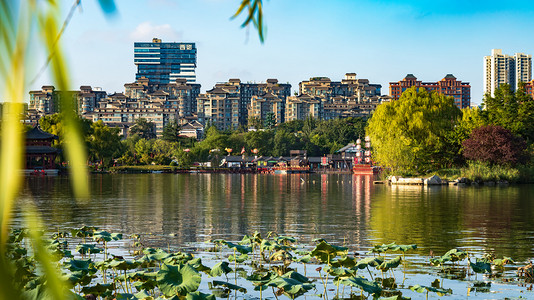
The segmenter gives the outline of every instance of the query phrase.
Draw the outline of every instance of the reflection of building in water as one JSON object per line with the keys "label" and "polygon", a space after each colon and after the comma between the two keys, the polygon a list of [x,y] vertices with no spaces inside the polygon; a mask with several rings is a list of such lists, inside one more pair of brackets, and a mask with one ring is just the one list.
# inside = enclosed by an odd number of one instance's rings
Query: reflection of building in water
{"label": "reflection of building in water", "polygon": [[374,176],[370,175],[352,175],[352,182],[353,208],[355,213],[356,223],[360,225],[359,230],[355,230],[354,234],[357,244],[364,244],[369,243],[366,233],[368,229],[363,225],[368,223],[370,219],[371,213],[371,189]]}

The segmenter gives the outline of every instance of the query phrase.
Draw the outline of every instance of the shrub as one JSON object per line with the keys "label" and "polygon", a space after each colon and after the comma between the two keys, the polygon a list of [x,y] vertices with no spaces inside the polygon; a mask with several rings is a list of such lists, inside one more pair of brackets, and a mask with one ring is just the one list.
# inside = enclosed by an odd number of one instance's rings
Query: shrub
{"label": "shrub", "polygon": [[513,165],[525,162],[527,158],[526,149],[526,142],[520,137],[514,136],[510,131],[499,126],[491,125],[483,126],[473,130],[469,138],[463,142],[463,154],[466,159],[476,161],[499,165]]}

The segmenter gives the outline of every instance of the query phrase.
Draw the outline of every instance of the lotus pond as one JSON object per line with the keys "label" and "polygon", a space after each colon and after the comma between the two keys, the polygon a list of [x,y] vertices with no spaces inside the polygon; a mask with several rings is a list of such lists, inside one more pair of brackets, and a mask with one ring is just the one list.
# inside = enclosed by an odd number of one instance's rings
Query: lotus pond
{"label": "lotus pond", "polygon": [[[348,175],[319,175],[297,176],[198,174],[191,175],[144,174],[96,176],[92,178],[92,200],[72,201],[67,180],[62,178],[30,178],[21,202],[31,201],[36,204],[49,231],[49,246],[57,255],[64,274],[74,286],[72,290],[80,295],[89,293],[134,299],[179,297],[222,297],[246,299],[307,298],[319,299],[348,298],[356,299],[391,298],[478,299],[533,298],[529,260],[534,256],[532,240],[534,225],[534,189],[530,186],[467,188],[436,188],[375,186],[369,177]],[[24,284],[34,288],[39,286],[39,273],[30,268]],[[29,251],[19,250],[19,260],[33,252],[23,238],[25,234],[18,234],[19,245]],[[21,228],[23,211],[15,211],[15,227]]]}

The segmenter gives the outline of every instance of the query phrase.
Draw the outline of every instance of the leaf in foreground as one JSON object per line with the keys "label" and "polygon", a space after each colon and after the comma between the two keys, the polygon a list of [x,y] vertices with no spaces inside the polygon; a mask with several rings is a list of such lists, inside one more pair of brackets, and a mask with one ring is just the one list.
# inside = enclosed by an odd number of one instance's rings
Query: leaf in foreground
{"label": "leaf in foreground", "polygon": [[187,293],[196,291],[200,285],[201,277],[199,273],[192,267],[188,265],[184,265],[174,266],[163,264],[157,274],[156,279],[159,288],[165,296],[180,295],[186,295]]}

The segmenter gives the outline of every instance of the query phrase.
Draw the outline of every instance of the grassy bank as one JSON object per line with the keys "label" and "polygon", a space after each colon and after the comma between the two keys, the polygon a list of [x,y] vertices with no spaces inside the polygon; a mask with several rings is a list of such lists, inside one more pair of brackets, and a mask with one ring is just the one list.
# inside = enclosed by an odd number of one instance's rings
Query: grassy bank
{"label": "grassy bank", "polygon": [[427,176],[436,175],[443,179],[454,180],[460,177],[464,177],[476,182],[499,181],[507,181],[511,183],[534,183],[534,166],[524,165],[514,167],[508,166],[491,165],[486,163],[474,162],[470,162],[466,167],[460,168],[441,169],[426,175]]}

